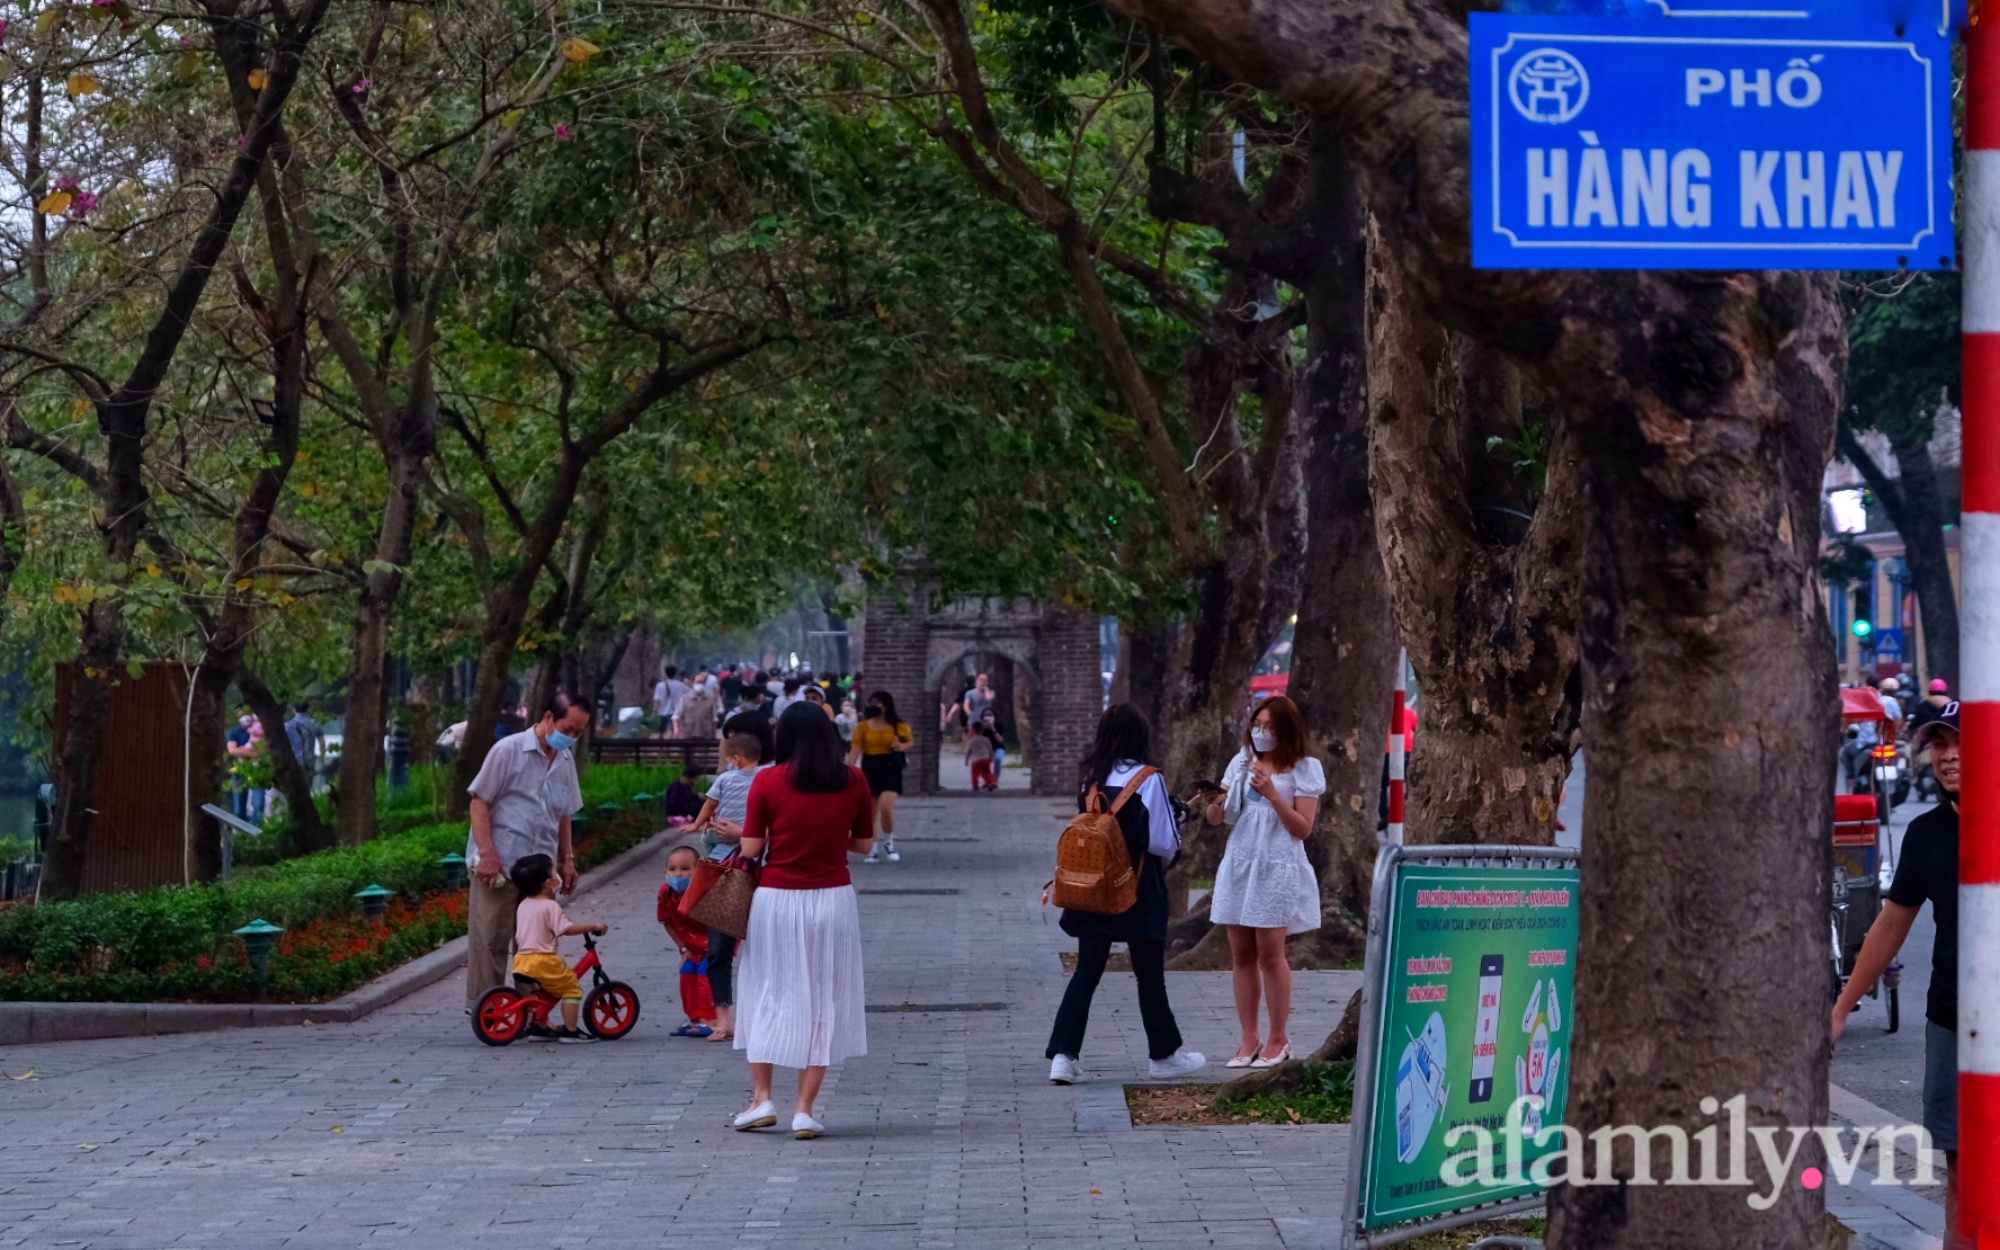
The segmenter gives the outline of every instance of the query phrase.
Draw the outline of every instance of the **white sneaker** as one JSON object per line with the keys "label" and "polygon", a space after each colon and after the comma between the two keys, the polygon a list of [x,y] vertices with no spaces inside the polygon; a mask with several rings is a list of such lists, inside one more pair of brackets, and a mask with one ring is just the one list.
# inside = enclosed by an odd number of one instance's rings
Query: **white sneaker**
{"label": "white sneaker", "polygon": [[878,852],[871,850],[863,860],[864,864],[878,864],[880,860]]}
{"label": "white sneaker", "polygon": [[735,1116],[731,1123],[731,1127],[739,1131],[776,1126],[777,1118],[774,1104],[767,1100]]}
{"label": "white sneaker", "polygon": [[1049,1078],[1051,1083],[1059,1085],[1071,1085],[1081,1083],[1085,1078],[1077,1062],[1073,1057],[1059,1054],[1053,1059]]}
{"label": "white sneaker", "polygon": [[806,1113],[795,1113],[792,1122],[792,1130],[795,1140],[809,1140],[822,1134],[825,1130],[825,1125]]}
{"label": "white sneaker", "polygon": [[886,852],[886,857],[888,862],[895,863],[900,862],[900,855],[894,848],[892,842]]}
{"label": "white sneaker", "polygon": [[1153,1079],[1168,1079],[1194,1072],[1205,1066],[1206,1058],[1202,1053],[1179,1050],[1166,1059],[1149,1061],[1149,1077]]}

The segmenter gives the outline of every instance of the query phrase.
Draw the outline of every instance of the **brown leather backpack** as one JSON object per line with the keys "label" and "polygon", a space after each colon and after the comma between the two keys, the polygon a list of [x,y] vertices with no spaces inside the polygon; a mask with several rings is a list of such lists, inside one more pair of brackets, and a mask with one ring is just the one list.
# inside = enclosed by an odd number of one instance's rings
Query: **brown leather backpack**
{"label": "brown leather backpack", "polygon": [[1106,811],[1100,789],[1092,787],[1085,809],[1068,824],[1059,840],[1056,872],[1052,882],[1052,899],[1059,907],[1090,913],[1114,915],[1130,910],[1137,902],[1139,876],[1117,816],[1121,808],[1157,770],[1146,766],[1123,787],[1117,801]]}

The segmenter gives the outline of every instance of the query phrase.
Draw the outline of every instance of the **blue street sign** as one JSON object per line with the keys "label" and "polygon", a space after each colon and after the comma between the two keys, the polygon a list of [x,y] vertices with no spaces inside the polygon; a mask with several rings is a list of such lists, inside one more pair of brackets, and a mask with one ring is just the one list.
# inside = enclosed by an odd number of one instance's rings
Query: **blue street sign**
{"label": "blue street sign", "polygon": [[1966,0],[1502,0],[1501,13],[1591,17],[1673,17],[1830,19],[1892,33],[1904,27],[1931,22],[1942,30],[1962,27],[1966,16]]}
{"label": "blue street sign", "polygon": [[1480,268],[1949,269],[1955,266],[1951,188],[1951,59],[1948,39],[1928,24],[1906,28],[1902,40],[1844,25],[1771,18],[1591,19],[1472,14],[1473,257]]}
{"label": "blue street sign", "polygon": [[1881,629],[1874,634],[1874,649],[1879,657],[1900,656],[1903,650],[1902,630],[1898,629]]}

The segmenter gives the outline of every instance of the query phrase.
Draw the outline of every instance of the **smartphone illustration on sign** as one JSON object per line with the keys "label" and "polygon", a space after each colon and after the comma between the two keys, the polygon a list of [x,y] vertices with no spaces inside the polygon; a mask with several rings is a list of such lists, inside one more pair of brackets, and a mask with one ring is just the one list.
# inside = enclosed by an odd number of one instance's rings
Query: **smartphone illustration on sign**
{"label": "smartphone illustration on sign", "polygon": [[1501,954],[1489,954],[1481,957],[1478,1009],[1471,1053],[1471,1076],[1468,1101],[1476,1104],[1491,1101],[1494,1091],[1494,1076],[1497,1054],[1497,1024],[1503,984],[1504,958]]}

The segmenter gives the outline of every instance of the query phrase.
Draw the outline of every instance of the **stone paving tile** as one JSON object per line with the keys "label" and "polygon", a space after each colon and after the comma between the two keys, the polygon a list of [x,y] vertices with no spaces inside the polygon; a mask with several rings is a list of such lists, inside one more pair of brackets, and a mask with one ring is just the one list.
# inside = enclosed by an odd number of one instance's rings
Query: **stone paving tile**
{"label": "stone paving tile", "polygon": [[[907,801],[901,810],[900,865],[855,866],[861,888],[958,889],[959,894],[862,894],[869,1002],[882,1005],[1005,1003],[1000,1011],[870,1013],[870,1054],[831,1074],[820,1104],[830,1135],[804,1144],[777,1132],[736,1134],[724,1126],[749,1091],[741,1055],[724,1046],[666,1037],[678,1020],[675,963],[651,912],[658,872],[640,868],[571,910],[613,926],[602,948],[608,971],[638,988],[645,1010],[630,1038],[588,1047],[484,1047],[471,1035],[454,978],[359,1023],[0,1048],[9,1072],[35,1066],[38,1079],[0,1087],[0,1246],[234,1250],[457,1250],[507,1240],[543,1247],[604,1246],[674,1235],[716,1244],[922,1250],[1000,1247],[1283,1247],[1327,1244],[1345,1177],[1345,1127],[1130,1128],[1119,1083],[1144,1078],[1144,1037],[1128,973],[1105,976],[1083,1060],[1097,1083],[1068,1089],[1047,1085],[1043,1045],[1064,980],[1056,953],[1070,944],[1038,904],[1064,808],[1046,800],[1005,796]],[[1234,1016],[1226,972],[1173,974],[1169,988],[1189,1046],[1216,1054],[1234,1049]],[[1334,1024],[1359,973],[1299,974],[1294,1036],[1314,1043]]]}

